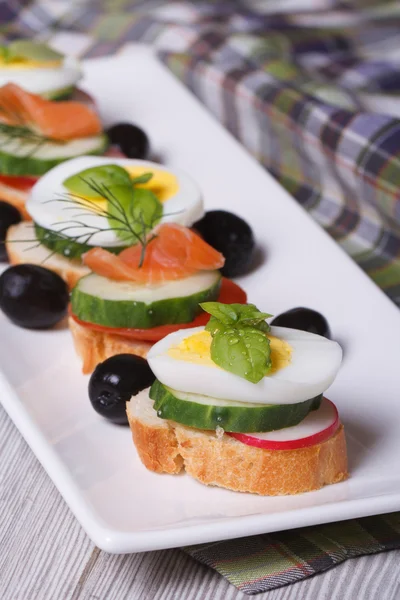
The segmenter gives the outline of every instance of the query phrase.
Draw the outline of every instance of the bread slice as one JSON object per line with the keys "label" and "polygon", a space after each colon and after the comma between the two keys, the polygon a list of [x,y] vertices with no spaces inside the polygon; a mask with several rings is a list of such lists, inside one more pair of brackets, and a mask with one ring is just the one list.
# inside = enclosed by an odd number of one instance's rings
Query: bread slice
{"label": "bread slice", "polygon": [[158,418],[148,394],[148,390],[144,390],[127,402],[127,414],[134,442],[142,462],[149,469],[158,473],[177,474],[184,468],[186,472],[203,484],[227,488],[231,490],[271,496],[297,494],[319,489],[323,486],[344,480],[348,477],[346,444],[343,425],[326,441],[308,448],[293,450],[271,451],[246,445],[224,433],[218,434],[213,431],[202,431]]}
{"label": "bread slice", "polygon": [[124,337],[94,330],[82,326],[71,317],[69,319],[69,325],[77,354],[79,355],[83,362],[82,370],[84,374],[88,374],[92,372],[99,363],[115,355],[125,353],[146,357],[148,352],[153,344],[149,342],[129,339]]}
{"label": "bread slice", "polygon": [[31,217],[26,210],[25,206],[28,196],[28,192],[17,189],[0,182],[0,199],[12,205],[19,210],[23,219],[30,221]]}
{"label": "bread slice", "polygon": [[40,265],[55,272],[63,278],[67,283],[70,289],[74,287],[79,279],[83,276],[88,274],[91,271],[78,260],[71,260],[63,256],[53,253],[42,245],[38,245],[39,243],[36,237],[33,224],[26,222],[22,222],[18,224],[10,227],[7,232],[6,241],[6,248],[9,258],[11,264],[22,264],[27,263]]}

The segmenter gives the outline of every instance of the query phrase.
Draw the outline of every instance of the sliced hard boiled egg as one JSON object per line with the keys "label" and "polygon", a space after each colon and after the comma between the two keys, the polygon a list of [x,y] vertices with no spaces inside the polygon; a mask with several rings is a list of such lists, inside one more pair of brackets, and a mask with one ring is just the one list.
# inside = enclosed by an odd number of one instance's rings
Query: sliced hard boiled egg
{"label": "sliced hard boiled egg", "polygon": [[170,388],[183,392],[199,394],[220,399],[263,404],[292,404],[315,397],[326,391],[335,378],[341,363],[342,351],[338,343],[308,332],[280,327],[270,327],[272,369],[257,385],[220,368],[211,360],[210,351],[211,336],[203,327],[177,331],[167,336],[153,346],[147,357],[151,368],[159,381]]}
{"label": "sliced hard boiled egg", "polygon": [[44,96],[50,99],[56,98],[69,92],[75,86],[82,76],[80,65],[78,60],[72,57],[66,57],[58,62],[42,63],[35,61],[24,60],[7,62],[0,58],[0,87],[8,83],[13,83],[32,93]]}
{"label": "sliced hard boiled egg", "polygon": [[[107,165],[118,165],[126,169],[132,179],[148,172],[154,174],[150,181],[139,186],[153,191],[162,203],[164,212],[160,222],[173,222],[189,226],[202,217],[204,213],[202,194],[196,183],[186,174],[179,170],[165,167],[153,162],[123,158],[87,156],[83,156],[62,163],[45,174],[32,189],[27,204],[27,209],[34,222],[46,229],[62,233],[78,242],[87,243],[92,246],[113,247],[126,245],[110,227],[107,218],[97,213],[95,207],[106,208],[106,201],[99,199],[97,203],[87,202],[83,198],[76,204],[71,203],[71,194],[63,183],[66,179],[92,167]],[[88,234],[96,231],[88,241]]]}

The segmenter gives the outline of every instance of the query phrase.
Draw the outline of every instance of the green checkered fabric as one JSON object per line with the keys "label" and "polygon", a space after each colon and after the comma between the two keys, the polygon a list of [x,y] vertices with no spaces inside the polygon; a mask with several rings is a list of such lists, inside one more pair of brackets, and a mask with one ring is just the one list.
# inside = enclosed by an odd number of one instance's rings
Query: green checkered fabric
{"label": "green checkered fabric", "polygon": [[252,595],[296,582],[331,568],[349,558],[400,548],[400,512],[376,517],[372,517],[310,527],[281,532],[188,547],[184,548],[192,557],[213,568],[243,592]]}
{"label": "green checkered fabric", "polygon": [[[162,2],[158,0],[63,0],[54,3],[43,0],[3,0],[0,4],[0,41],[25,36],[47,39],[60,30],[78,32],[80,41],[85,37],[86,56],[99,56],[116,52],[126,43],[136,41],[153,44],[164,62],[204,104],[356,261],[393,300],[400,305],[400,55],[398,48],[400,17],[400,2],[377,0],[298,0],[295,12],[291,0],[231,0]],[[329,568],[348,558],[400,547],[400,512],[389,515],[367,518],[185,548],[193,557],[215,569],[243,592],[255,594],[297,581]]]}
{"label": "green checkered fabric", "polygon": [[379,0],[298,0],[296,12],[285,9],[288,0],[231,0],[163,2],[158,0],[63,0],[59,2],[12,0],[0,3],[0,30],[6,39],[32,35],[47,38],[60,29],[83,33],[91,39],[86,56],[97,56],[112,53],[131,40],[152,43],[158,50],[161,58],[210,110],[357,262],[396,303],[400,305],[400,206],[399,195],[400,173],[400,61],[398,51],[399,3]]}

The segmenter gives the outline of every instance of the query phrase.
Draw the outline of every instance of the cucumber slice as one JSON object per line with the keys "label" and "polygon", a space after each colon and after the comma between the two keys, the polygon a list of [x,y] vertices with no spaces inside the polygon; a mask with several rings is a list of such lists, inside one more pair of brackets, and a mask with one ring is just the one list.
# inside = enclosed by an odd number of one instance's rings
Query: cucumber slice
{"label": "cucumber slice", "polygon": [[[36,223],[34,223],[36,237],[41,244],[50,250],[56,253],[64,256],[70,259],[80,259],[83,254],[93,248],[95,246],[77,242],[68,237],[42,227]],[[120,253],[126,246],[119,246],[117,247],[106,247],[107,250],[115,254]]]}
{"label": "cucumber slice", "polygon": [[0,134],[0,172],[4,175],[42,175],[58,164],[72,158],[84,155],[92,155],[103,154],[107,148],[109,143],[107,136],[105,134],[72,140],[64,143],[47,142],[40,145],[16,137],[12,137],[5,134]]}
{"label": "cucumber slice", "polygon": [[238,432],[243,433],[272,431],[294,426],[301,422],[311,410],[316,410],[320,406],[322,395],[299,403],[287,405],[264,405],[223,400],[195,394],[176,391],[155,380],[151,387],[149,394],[150,398],[154,400],[154,407],[159,417],[177,422],[197,429],[212,430],[219,426],[228,432]]}
{"label": "cucumber slice", "polygon": [[57,100],[57,101],[70,99],[76,89],[74,85],[66,87],[48,91],[40,94],[43,98],[50,100]]}
{"label": "cucumber slice", "polygon": [[183,279],[168,282],[161,284],[145,285],[132,282],[118,282],[100,276],[93,273],[80,279],[72,293],[71,304],[73,314],[79,319],[85,322],[117,328],[139,328],[146,329],[168,324],[189,323],[202,311],[198,304],[207,300],[213,300],[218,297],[221,283],[221,274],[217,271],[204,271]]}

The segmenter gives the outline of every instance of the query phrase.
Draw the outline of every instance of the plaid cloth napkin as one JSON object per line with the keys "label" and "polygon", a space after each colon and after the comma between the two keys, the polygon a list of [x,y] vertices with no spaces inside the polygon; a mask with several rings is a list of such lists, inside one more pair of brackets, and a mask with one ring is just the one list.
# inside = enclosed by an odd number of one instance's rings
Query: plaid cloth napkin
{"label": "plaid cloth napkin", "polygon": [[[154,44],[164,62],[202,101],[207,107],[334,238],[396,303],[400,305],[400,57],[399,49],[400,3],[380,0],[297,0],[295,13],[292,0],[227,0],[195,2],[162,2],[158,0],[0,0],[0,41],[23,36],[48,39],[59,30],[76,31],[88,57],[114,53],[130,40]],[[254,594],[294,582],[330,568],[348,558],[400,547],[400,513],[185,548],[196,559],[214,568],[244,593]]]}
{"label": "plaid cloth napkin", "polygon": [[400,512],[390,514],[304,528],[281,532],[188,547],[184,548],[192,557],[213,568],[244,593],[251,595],[267,591],[296,582],[331,568],[349,558],[400,548]]}

